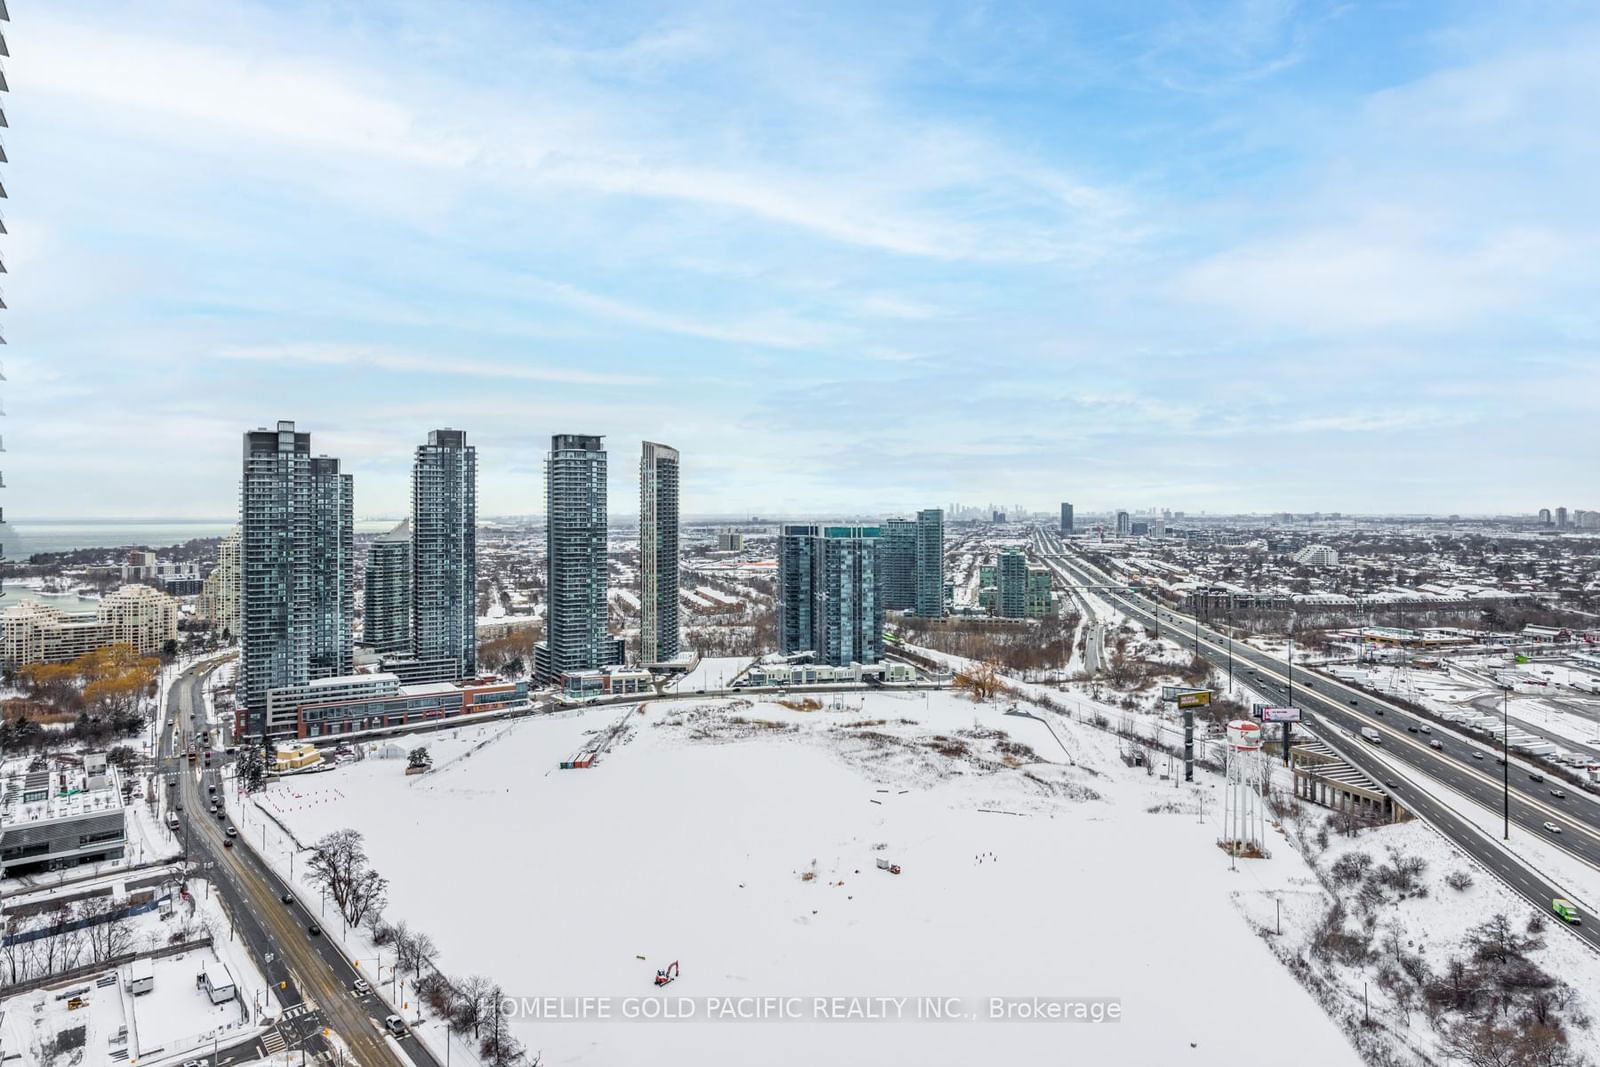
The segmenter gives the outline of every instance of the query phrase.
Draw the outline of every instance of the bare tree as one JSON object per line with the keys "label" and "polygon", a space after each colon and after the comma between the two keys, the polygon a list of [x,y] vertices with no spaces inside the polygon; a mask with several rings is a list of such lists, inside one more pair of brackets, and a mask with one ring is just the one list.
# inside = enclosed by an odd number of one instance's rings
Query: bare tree
{"label": "bare tree", "polygon": [[308,864],[313,882],[323,887],[334,900],[339,911],[350,925],[359,925],[369,914],[380,913],[386,897],[387,880],[371,868],[364,851],[362,834],[352,829],[342,829],[326,835],[313,846]]}

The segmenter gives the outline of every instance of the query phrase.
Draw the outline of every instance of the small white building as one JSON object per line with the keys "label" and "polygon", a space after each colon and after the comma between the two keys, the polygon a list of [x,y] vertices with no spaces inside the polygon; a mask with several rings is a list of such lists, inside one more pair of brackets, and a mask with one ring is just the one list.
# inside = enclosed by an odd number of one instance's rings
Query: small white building
{"label": "small white building", "polygon": [[197,985],[204,989],[213,1004],[220,1004],[234,999],[236,995],[236,986],[227,965],[219,960],[207,960],[197,981]]}

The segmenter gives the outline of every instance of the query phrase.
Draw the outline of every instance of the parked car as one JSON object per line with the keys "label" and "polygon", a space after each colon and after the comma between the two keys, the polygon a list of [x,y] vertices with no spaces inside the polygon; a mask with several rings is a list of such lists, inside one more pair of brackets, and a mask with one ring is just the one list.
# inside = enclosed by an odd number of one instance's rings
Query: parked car
{"label": "parked car", "polygon": [[224,840],[223,844],[225,848],[233,848],[234,843],[232,838],[228,838]]}
{"label": "parked car", "polygon": [[280,901],[287,905],[292,905],[295,899],[292,893],[289,892],[285,892],[280,895]]}
{"label": "parked car", "polygon": [[371,993],[370,985],[364,980],[359,979],[352,985],[352,992],[357,996],[365,996]]}
{"label": "parked car", "polygon": [[403,1019],[398,1015],[390,1014],[384,1021],[385,1028],[393,1035],[400,1038],[406,1034],[406,1028]]}
{"label": "parked car", "polygon": [[321,930],[319,925],[313,922],[308,928],[308,933],[312,936],[317,936],[321,934]]}
{"label": "parked car", "polygon": [[230,825],[226,827],[225,832],[228,838],[236,838],[238,833],[236,827]]}

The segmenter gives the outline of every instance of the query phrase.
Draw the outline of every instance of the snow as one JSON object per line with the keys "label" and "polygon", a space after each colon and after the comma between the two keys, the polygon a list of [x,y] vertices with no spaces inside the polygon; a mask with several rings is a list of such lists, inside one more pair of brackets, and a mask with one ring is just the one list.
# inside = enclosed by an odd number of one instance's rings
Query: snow
{"label": "snow", "polygon": [[729,687],[737,676],[741,674],[754,663],[754,658],[747,656],[730,657],[703,657],[695,668],[675,681],[669,688],[680,693],[693,693],[718,687]]}
{"label": "snow", "polygon": [[[1231,872],[1216,844],[1215,799],[1198,819],[1195,792],[1118,762],[1116,737],[1057,717],[1053,724],[1085,766],[1068,767],[1044,725],[946,692],[852,694],[821,710],[728,699],[651,702],[608,755],[588,771],[558,771],[555,765],[616,715],[606,707],[522,719],[491,744],[409,780],[395,761],[370,759],[320,777],[316,802],[275,804],[277,813],[304,842],[346,825],[363,831],[375,866],[391,880],[390,919],[404,918],[434,936],[448,974],[485,973],[516,997],[587,995],[655,998],[654,971],[680,959],[683,977],[666,991],[679,996],[956,996],[978,1011],[990,996],[1115,997],[1125,1020],[1058,1031],[1047,1023],[785,1024],[780,1032],[710,1021],[515,1023],[521,1038],[550,1062],[613,1064],[680,1062],[762,1063],[1037,1062],[1069,1052],[1077,1063],[1222,1065],[1293,1046],[1317,1049],[1317,1064],[1358,1063],[1346,1040],[1241,919],[1235,895],[1281,892],[1305,882],[1310,872],[1290,847]],[[1272,1012],[1251,1013],[1248,1044],[1238,1030],[1239,991],[1272,989]],[[1034,749],[1009,766],[994,730]],[[461,870],[472,870],[471,906],[463,906]],[[880,856],[903,866],[898,877],[876,869]],[[967,751],[949,756],[934,749],[954,740]],[[268,855],[283,863],[278,839],[269,833]]]}

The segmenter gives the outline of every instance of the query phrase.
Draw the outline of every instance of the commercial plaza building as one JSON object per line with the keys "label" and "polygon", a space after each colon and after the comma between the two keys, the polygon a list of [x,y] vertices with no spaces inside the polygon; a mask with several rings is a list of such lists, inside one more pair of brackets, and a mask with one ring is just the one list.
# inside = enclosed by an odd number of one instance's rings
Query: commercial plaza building
{"label": "commercial plaza building", "polygon": [[126,820],[118,773],[104,753],[60,754],[47,757],[42,768],[29,760],[16,760],[5,776],[0,804],[0,877],[7,878],[122,858],[127,844]]}
{"label": "commercial plaza building", "polygon": [[406,652],[411,648],[412,570],[412,527],[409,517],[374,540],[369,548],[363,581],[363,645],[380,653]]}
{"label": "commercial plaza building", "polygon": [[340,472],[338,459],[311,456],[310,433],[297,432],[292,421],[280,421],[274,430],[260,429],[244,433],[241,496],[242,733],[258,736],[267,731],[268,693],[274,688],[303,685],[313,679],[349,675],[353,658],[353,488],[351,476]]}
{"label": "commercial plaza building", "polygon": [[884,609],[880,593],[879,556],[881,527],[784,525],[779,535],[779,573],[778,620],[780,651],[787,655],[810,650],[817,662],[839,667],[853,662],[872,664],[882,659]]}
{"label": "commercial plaza building", "polygon": [[607,511],[607,456],[600,436],[592,435],[554,434],[546,463],[546,524],[547,608],[546,637],[535,648],[536,671],[541,682],[555,682],[568,672],[591,670],[616,662],[615,643],[608,638]]}
{"label": "commercial plaza building", "polygon": [[394,674],[385,672],[321,679],[301,685],[273,690],[268,700],[272,734],[314,739],[363,730],[378,729],[517,707],[528,702],[528,682],[490,678],[405,684]]}
{"label": "commercial plaza building", "polygon": [[647,441],[642,444],[639,477],[640,494],[639,515],[640,583],[640,663],[648,664],[663,663],[677,658],[680,650],[679,583],[679,506],[680,458],[678,450],[662,444]]}
{"label": "commercial plaza building", "polygon": [[429,432],[427,442],[416,449],[412,479],[411,618],[412,656],[420,664],[437,664],[437,676],[452,679],[471,677],[476,673],[476,449],[466,443],[465,432],[448,428]]}

